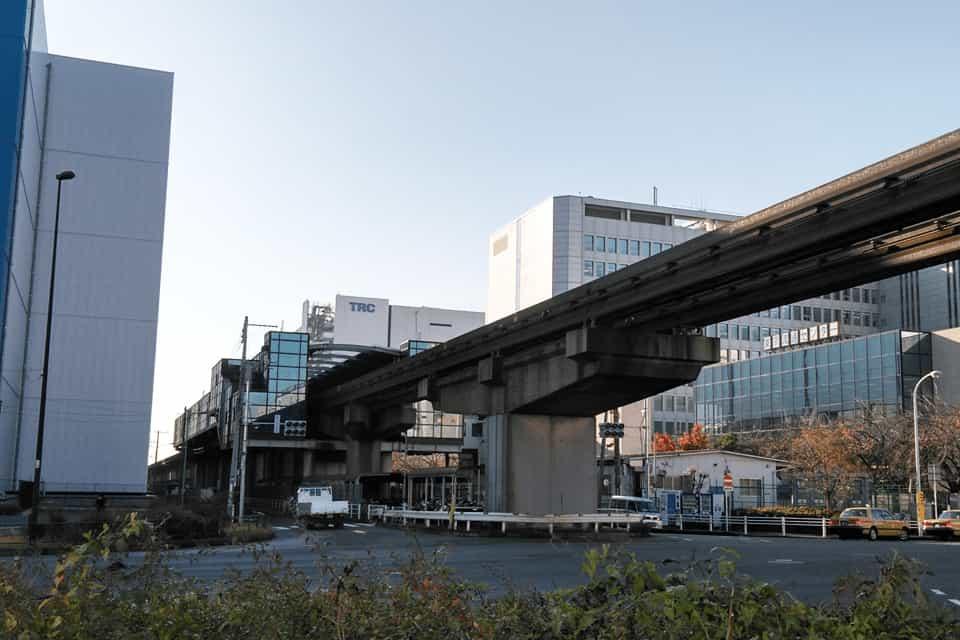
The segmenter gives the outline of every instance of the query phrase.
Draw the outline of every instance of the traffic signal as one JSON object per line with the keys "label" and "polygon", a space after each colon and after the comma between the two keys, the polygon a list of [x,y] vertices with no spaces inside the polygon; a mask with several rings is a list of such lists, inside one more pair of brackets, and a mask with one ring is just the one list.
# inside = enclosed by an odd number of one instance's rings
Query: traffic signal
{"label": "traffic signal", "polygon": [[623,438],[624,434],[624,427],[623,423],[600,423],[600,433],[601,437]]}
{"label": "traffic signal", "polygon": [[283,435],[286,437],[306,437],[306,430],[307,422],[304,420],[288,420],[284,422]]}

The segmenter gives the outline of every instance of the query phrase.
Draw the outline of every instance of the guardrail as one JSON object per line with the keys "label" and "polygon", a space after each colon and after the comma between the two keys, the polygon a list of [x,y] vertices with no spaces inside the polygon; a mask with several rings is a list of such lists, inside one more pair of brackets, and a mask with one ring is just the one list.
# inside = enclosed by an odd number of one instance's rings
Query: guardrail
{"label": "guardrail", "polygon": [[458,531],[462,524],[465,531],[470,532],[475,525],[498,526],[501,532],[505,534],[510,526],[522,526],[530,528],[545,528],[552,535],[557,527],[562,527],[587,529],[591,528],[598,533],[601,527],[614,528],[622,527],[629,532],[633,528],[640,530],[652,528],[650,524],[645,524],[640,514],[609,514],[605,513],[589,514],[544,515],[540,516],[507,513],[485,512],[454,512],[453,516],[449,511],[420,511],[397,509],[383,509],[378,516],[382,522],[398,522],[405,526],[413,522],[423,522],[428,529],[434,525]]}
{"label": "guardrail", "polygon": [[[706,530],[710,532],[728,532],[749,535],[751,530],[755,533],[778,533],[783,536],[800,533],[818,535],[825,538],[829,535],[832,521],[825,517],[789,517],[736,515],[738,516],[714,515],[671,514],[663,521],[666,527],[683,530]],[[917,521],[906,521],[908,528],[914,532],[918,532]]]}

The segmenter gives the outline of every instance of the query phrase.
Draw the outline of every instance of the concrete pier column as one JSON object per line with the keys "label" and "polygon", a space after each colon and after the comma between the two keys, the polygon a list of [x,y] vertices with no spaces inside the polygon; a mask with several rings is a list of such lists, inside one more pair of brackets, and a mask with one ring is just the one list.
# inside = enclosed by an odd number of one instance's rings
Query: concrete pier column
{"label": "concrete pier column", "polygon": [[488,417],[487,511],[505,511],[535,515],[551,513],[589,513],[596,511],[596,465],[595,418],[589,417],[508,414]]}

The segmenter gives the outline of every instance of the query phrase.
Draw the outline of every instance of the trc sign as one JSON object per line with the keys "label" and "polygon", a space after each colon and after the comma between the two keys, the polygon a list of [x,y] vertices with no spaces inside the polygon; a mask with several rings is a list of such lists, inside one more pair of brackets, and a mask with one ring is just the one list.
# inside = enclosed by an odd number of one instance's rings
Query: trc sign
{"label": "trc sign", "polygon": [[353,312],[374,313],[376,312],[376,303],[349,302],[351,311]]}

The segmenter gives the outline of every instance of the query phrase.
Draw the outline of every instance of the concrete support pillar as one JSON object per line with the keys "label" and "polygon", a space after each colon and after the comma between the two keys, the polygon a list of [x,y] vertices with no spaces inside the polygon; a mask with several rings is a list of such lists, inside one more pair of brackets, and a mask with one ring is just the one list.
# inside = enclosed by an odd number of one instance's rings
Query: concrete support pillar
{"label": "concrete support pillar", "polygon": [[305,450],[303,453],[303,460],[302,477],[305,479],[311,478],[313,475],[313,450]]}
{"label": "concrete support pillar", "polygon": [[591,513],[595,511],[596,501],[595,479],[596,467],[595,422],[593,417],[552,416],[520,414],[507,414],[488,418],[487,497],[487,510],[531,514]]}

